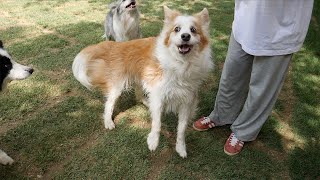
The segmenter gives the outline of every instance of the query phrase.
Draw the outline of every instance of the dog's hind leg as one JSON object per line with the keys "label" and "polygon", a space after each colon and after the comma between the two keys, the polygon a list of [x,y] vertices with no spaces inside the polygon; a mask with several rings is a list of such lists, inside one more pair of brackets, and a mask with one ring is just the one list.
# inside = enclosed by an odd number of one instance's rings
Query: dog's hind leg
{"label": "dog's hind leg", "polygon": [[162,103],[159,95],[158,94],[158,93],[151,92],[149,100],[150,100],[149,104],[149,108],[151,113],[152,123],[151,131],[149,134],[147,139],[148,147],[150,151],[154,151],[157,147],[159,143],[159,140],[161,128],[161,119],[162,107]]}
{"label": "dog's hind leg", "polygon": [[0,149],[0,163],[4,165],[9,165],[7,164],[11,165],[14,161],[11,157],[8,156],[5,152]]}
{"label": "dog's hind leg", "polygon": [[146,107],[149,107],[149,104],[147,96],[144,92],[144,91],[141,85],[137,84],[135,84],[135,93],[136,101],[139,102],[143,103]]}
{"label": "dog's hind leg", "polygon": [[114,108],[116,102],[118,98],[121,94],[123,87],[124,86],[113,86],[107,95],[107,99],[105,105],[104,116],[104,124],[106,129],[110,129],[110,130],[115,128],[115,125],[112,119],[112,115]]}

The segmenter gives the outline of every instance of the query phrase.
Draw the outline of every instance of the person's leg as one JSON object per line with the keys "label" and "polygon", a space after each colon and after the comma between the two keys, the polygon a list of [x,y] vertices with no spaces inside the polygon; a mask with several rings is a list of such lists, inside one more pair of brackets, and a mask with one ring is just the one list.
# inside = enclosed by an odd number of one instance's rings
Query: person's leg
{"label": "person's leg", "polygon": [[245,103],[241,112],[237,118],[231,126],[231,130],[239,140],[244,141],[253,141],[257,136],[263,125],[271,113],[273,107],[275,103],[283,83],[291,60],[292,54],[288,55],[278,56],[272,56],[264,57],[266,56],[255,57],[253,61],[251,77],[249,86],[249,90],[247,98]]}
{"label": "person's leg", "polygon": [[232,124],[239,114],[244,104],[247,97],[248,88],[249,84],[252,65],[254,56],[250,55],[243,51],[241,46],[234,38],[232,33],[231,35],[226,60],[223,68],[218,91],[216,98],[214,109],[209,116],[210,120],[213,121],[216,126],[219,126],[227,124]]}

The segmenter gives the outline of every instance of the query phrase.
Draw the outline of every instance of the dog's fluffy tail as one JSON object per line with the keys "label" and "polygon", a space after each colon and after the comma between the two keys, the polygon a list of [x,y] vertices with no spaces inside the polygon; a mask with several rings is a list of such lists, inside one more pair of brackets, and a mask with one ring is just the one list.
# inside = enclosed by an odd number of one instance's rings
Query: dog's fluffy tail
{"label": "dog's fluffy tail", "polygon": [[79,82],[90,90],[91,90],[92,86],[86,72],[87,72],[87,57],[81,53],[79,53],[75,58],[73,64],[72,63],[72,68],[73,74],[75,77]]}

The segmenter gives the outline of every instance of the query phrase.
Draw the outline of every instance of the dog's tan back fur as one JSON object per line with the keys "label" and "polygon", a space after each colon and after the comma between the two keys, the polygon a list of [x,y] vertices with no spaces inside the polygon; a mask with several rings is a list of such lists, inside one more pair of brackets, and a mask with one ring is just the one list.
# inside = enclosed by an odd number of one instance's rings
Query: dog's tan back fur
{"label": "dog's tan back fur", "polygon": [[127,79],[130,81],[134,81],[137,79],[142,80],[147,83],[151,85],[160,78],[162,73],[159,63],[153,54],[154,48],[155,48],[156,38],[145,38],[126,42],[116,43],[112,41],[107,41],[100,43],[96,45],[90,46],[83,50],[82,53],[87,54],[91,54],[91,56],[88,60],[88,65],[87,74],[90,78],[91,84],[100,89],[104,92],[107,93],[109,89],[109,84],[114,84],[114,82],[118,82]]}

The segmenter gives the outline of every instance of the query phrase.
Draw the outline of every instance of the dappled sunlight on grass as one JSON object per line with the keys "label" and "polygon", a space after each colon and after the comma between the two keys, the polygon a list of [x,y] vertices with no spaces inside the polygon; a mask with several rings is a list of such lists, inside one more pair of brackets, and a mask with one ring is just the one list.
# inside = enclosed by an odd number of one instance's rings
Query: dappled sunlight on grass
{"label": "dappled sunlight on grass", "polygon": [[290,152],[289,153],[289,164],[291,176],[297,179],[307,178],[308,179],[318,179],[320,176],[320,171],[318,170],[320,166],[319,152],[320,144],[320,127],[319,118],[320,120],[319,110],[320,99],[319,92],[320,82],[319,78],[320,74],[320,63],[319,58],[320,53],[319,48],[320,44],[318,40],[319,38],[319,29],[318,25],[320,21],[319,10],[320,2],[315,0],[314,5],[313,14],[305,44],[303,49],[294,56],[293,67],[293,85],[296,97],[295,108],[293,114],[293,120],[291,125],[296,135],[303,138],[305,142],[303,147],[297,147]]}
{"label": "dappled sunlight on grass", "polygon": [[33,25],[19,26],[16,25],[16,26],[8,28],[7,27],[4,31],[0,31],[0,35],[1,39],[5,40],[6,39],[10,39],[10,41],[8,42],[4,42],[5,46],[9,46],[8,47],[13,44],[18,42],[22,42],[26,40],[27,39],[34,38],[41,35],[41,30],[37,29],[37,27]]}
{"label": "dappled sunlight on grass", "polygon": [[[315,114],[314,115],[314,119],[320,119],[320,104],[314,105],[306,104],[305,103],[303,107],[307,112]],[[314,123],[314,125],[318,125],[318,126],[320,125],[320,121],[314,121],[311,123]]]}
{"label": "dappled sunlight on grass", "polygon": [[288,152],[292,151],[294,148],[298,147],[303,148],[304,146],[307,142],[304,138],[300,137],[299,135],[295,133],[291,126],[291,125],[284,121],[278,121],[278,126],[276,126],[276,132],[280,134],[283,139],[283,141],[282,145],[285,151]]}
{"label": "dappled sunlight on grass", "polygon": [[116,126],[118,123],[121,124],[128,125],[129,127],[141,129],[150,129],[151,127],[151,119],[149,111],[144,105],[137,105],[120,113],[116,116],[115,120]]}
{"label": "dappled sunlight on grass", "polygon": [[76,112],[71,112],[66,114],[67,116],[71,116],[70,117],[79,119],[80,117],[84,115],[83,111],[74,111]]}
{"label": "dappled sunlight on grass", "polygon": [[103,105],[100,100],[95,99],[91,99],[89,102],[88,100],[86,106],[91,107],[95,107]]}
{"label": "dappled sunlight on grass", "polygon": [[[55,26],[65,25],[71,23],[69,22],[76,23],[81,21],[90,19],[92,21],[101,22],[105,15],[103,12],[104,9],[106,12],[106,6],[92,6],[92,4],[86,1],[73,1],[69,2],[43,1],[31,2],[25,1],[25,2],[22,1],[18,2],[12,2],[10,6],[15,6],[13,12],[19,16],[27,21],[34,22],[43,27],[47,28],[51,28]],[[67,12],[69,13],[62,13]],[[42,15],[45,14],[45,16]]]}
{"label": "dappled sunlight on grass", "polygon": [[9,88],[13,91],[25,93],[29,94],[34,92],[40,89],[44,93],[40,95],[42,96],[53,97],[61,96],[62,94],[61,87],[62,86],[57,84],[55,85],[51,83],[47,82],[34,81],[30,80],[31,81],[24,81],[16,82],[12,82],[12,84],[10,84],[8,88]]}

